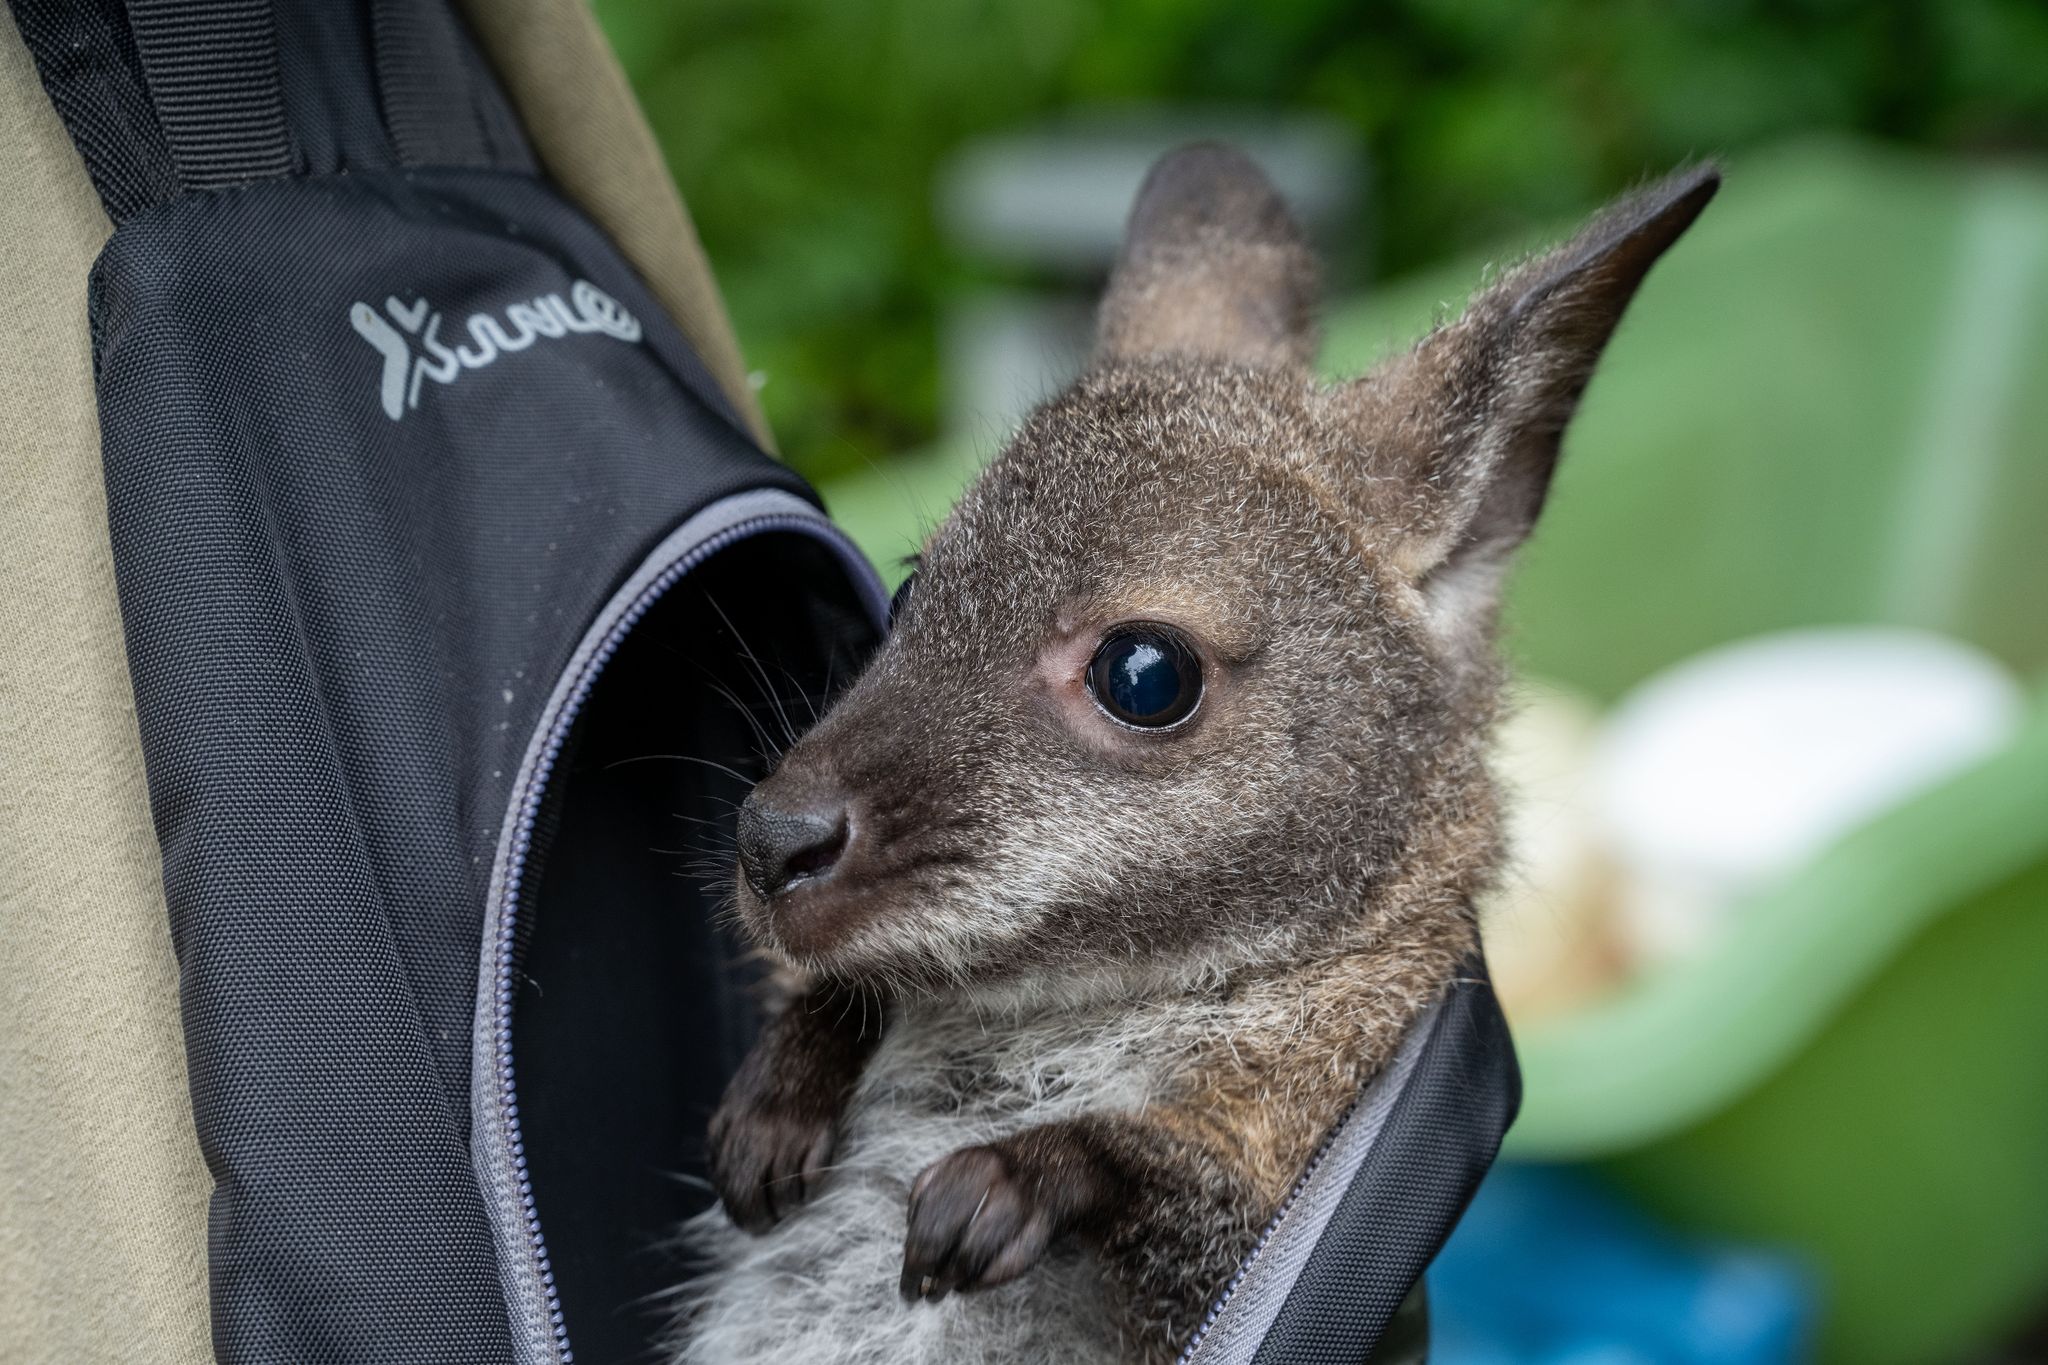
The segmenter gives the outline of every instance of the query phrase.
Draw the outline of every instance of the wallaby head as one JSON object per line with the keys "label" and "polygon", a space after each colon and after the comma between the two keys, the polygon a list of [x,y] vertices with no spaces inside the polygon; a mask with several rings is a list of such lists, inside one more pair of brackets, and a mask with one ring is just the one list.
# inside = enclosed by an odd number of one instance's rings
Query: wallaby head
{"label": "wallaby head", "polygon": [[1563,247],[1514,267],[1481,289],[1462,316],[1362,378],[1326,385],[1312,371],[1317,264],[1282,202],[1252,162],[1228,148],[1199,144],[1163,158],[1141,188],[1101,311],[1097,354],[1074,386],[1036,411],[930,539],[891,636],[856,683],[750,796],[739,817],[739,913],[760,942],[794,962],[840,979],[922,987],[1007,982],[1062,996],[1223,971],[1407,914],[1461,914],[1494,865],[1494,797],[1482,760],[1497,679],[1492,640],[1504,569],[1542,507],[1564,428],[1606,342],[1644,275],[1715,194],[1713,168],[1688,169],[1611,207]]}

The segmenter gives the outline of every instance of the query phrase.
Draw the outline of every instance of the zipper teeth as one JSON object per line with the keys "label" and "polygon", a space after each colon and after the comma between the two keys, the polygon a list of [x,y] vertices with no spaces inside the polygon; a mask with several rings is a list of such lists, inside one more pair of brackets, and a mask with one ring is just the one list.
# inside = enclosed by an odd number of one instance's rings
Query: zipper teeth
{"label": "zipper teeth", "polygon": [[1176,1365],[1187,1365],[1216,1322],[1245,1277],[1259,1260],[1283,1219],[1298,1200],[1327,1157],[1342,1130],[1363,1103],[1363,1098],[1355,1099],[1326,1134],[1305,1168],[1263,1229],[1254,1245],[1241,1261],[1236,1271],[1212,1304],[1203,1320],[1176,1360]]}
{"label": "zipper teeth", "polygon": [[711,535],[659,574],[616,621],[585,665],[556,719],[519,809],[497,946],[495,1021],[501,1123],[506,1135],[531,1252],[540,1276],[549,1321],[562,1365],[571,1365],[574,1359],[532,1189],[518,1113],[511,1034],[514,944],[525,868],[542,799],[568,733],[599,676],[624,639],[651,608],[675,583],[720,550],[760,532],[783,529],[834,535],[829,523],[789,514],[770,514],[740,521]]}

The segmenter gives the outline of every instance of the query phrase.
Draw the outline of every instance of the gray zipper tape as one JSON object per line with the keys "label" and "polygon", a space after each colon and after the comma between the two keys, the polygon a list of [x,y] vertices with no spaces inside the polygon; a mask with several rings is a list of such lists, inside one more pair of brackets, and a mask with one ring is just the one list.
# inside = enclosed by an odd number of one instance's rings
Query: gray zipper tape
{"label": "gray zipper tape", "polygon": [[1342,1120],[1243,1265],[1183,1355],[1178,1365],[1250,1365],[1354,1177],[1378,1144],[1388,1120],[1443,1012],[1441,1001],[1424,1012],[1409,1029],[1395,1055]]}
{"label": "gray zipper tape", "polygon": [[663,540],[597,615],[555,685],[524,755],[497,848],[486,903],[472,1050],[472,1156],[489,1217],[518,1360],[524,1365],[570,1365],[571,1351],[532,1196],[518,1120],[510,1039],[513,943],[526,856],[541,798],[567,733],[609,657],[649,607],[712,553],[752,534],[784,530],[812,536],[840,554],[879,627],[887,616],[887,595],[859,550],[813,506],[781,490],[757,490],[724,498],[693,516]]}

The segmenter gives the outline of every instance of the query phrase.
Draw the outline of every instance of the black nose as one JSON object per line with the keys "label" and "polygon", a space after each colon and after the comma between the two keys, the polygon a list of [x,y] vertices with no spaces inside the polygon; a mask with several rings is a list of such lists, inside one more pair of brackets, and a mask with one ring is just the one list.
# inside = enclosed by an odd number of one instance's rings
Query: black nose
{"label": "black nose", "polygon": [[847,845],[848,824],[844,808],[827,805],[785,810],[766,804],[757,790],[742,804],[737,821],[737,848],[742,871],[751,889],[765,901],[800,881],[827,877]]}

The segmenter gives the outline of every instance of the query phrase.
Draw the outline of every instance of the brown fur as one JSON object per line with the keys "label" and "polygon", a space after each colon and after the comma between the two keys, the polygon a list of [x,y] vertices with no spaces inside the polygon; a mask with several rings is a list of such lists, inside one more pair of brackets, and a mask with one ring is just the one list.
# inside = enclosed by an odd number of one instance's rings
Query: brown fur
{"label": "brown fur", "polygon": [[[935,1163],[912,1187],[902,1288],[908,1298],[937,1298],[1022,1276],[1055,1240],[1080,1237],[1110,1270],[1141,1358],[1167,1360],[1290,1187],[1318,1141],[1476,945],[1470,907],[1498,862],[1497,803],[1484,758],[1500,675],[1492,644],[1501,573],[1540,509],[1565,423],[1635,285],[1714,193],[1712,170],[1686,172],[1610,210],[1573,241],[1483,288],[1464,316],[1365,378],[1328,387],[1310,372],[1315,264],[1269,185],[1235,152],[1201,146],[1162,161],[1141,193],[1123,258],[1104,303],[1097,361],[1075,387],[1037,412],[933,536],[896,632],[854,687],[749,800],[752,808],[822,812],[848,832],[828,873],[769,895],[739,887],[748,928],[810,981],[847,983],[892,999],[890,1029],[922,1027],[919,1001],[968,1001],[988,1029],[1027,1028],[1061,1010],[1103,1020],[1104,1048],[1146,1059],[1150,1098],[1139,1107],[1033,1124]],[[867,1051],[819,1029],[819,1011],[778,1027],[729,1095],[714,1131],[720,1188],[734,1214],[754,1224],[790,1210],[816,1176],[837,1104],[852,1088]],[[1121,730],[1094,709],[1080,676],[1105,629],[1130,620],[1170,622],[1197,645],[1206,688],[1200,711],[1171,734]],[[962,1094],[1002,1081],[966,1075]]]}

